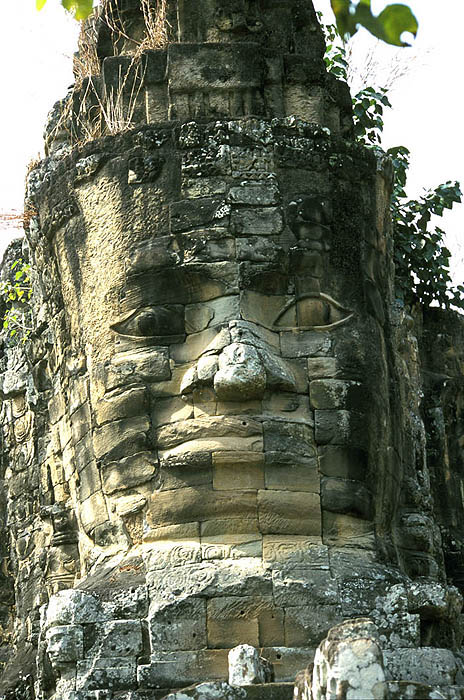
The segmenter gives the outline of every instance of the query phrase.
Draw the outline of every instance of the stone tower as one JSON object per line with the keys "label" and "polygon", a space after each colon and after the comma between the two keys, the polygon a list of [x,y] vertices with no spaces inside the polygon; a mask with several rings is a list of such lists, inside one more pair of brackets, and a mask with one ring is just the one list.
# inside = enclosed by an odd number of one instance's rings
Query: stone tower
{"label": "stone tower", "polygon": [[75,66],[91,52],[95,67],[52,112],[45,133],[48,155],[28,176],[28,206],[32,214],[27,236],[34,273],[33,332],[24,347],[4,342],[1,374],[4,495],[0,507],[8,536],[4,544],[4,690],[8,697],[62,700],[148,700],[193,683],[227,680],[229,650],[243,643],[255,647],[273,665],[275,682],[257,693],[229,697],[292,697],[294,675],[308,664],[331,627],[366,615],[378,628],[388,684],[377,697],[403,697],[399,679],[449,687],[464,679],[460,671],[461,621],[463,570],[464,323],[457,314],[395,306],[389,204],[392,167],[354,141],[348,87],[324,71],[322,33],[310,0],[166,0],[153,7],[143,0],[108,0],[87,28]]}

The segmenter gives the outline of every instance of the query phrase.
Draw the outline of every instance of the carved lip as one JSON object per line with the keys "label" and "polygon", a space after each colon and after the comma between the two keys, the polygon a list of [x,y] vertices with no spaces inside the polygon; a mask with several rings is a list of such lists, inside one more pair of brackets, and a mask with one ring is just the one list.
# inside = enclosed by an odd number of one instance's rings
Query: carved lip
{"label": "carved lip", "polygon": [[[267,451],[265,447],[263,433],[263,422],[273,420],[284,424],[301,425],[313,429],[313,423],[308,409],[308,420],[289,420],[275,417],[271,415],[249,416],[214,416],[214,426],[207,426],[200,420],[181,421],[159,428],[156,432],[158,455],[161,461],[165,463],[188,460],[188,455],[208,454],[215,453],[240,455],[247,455],[254,460]],[[313,444],[308,440],[308,455],[313,454]],[[225,425],[223,429],[218,428],[221,424]]]}

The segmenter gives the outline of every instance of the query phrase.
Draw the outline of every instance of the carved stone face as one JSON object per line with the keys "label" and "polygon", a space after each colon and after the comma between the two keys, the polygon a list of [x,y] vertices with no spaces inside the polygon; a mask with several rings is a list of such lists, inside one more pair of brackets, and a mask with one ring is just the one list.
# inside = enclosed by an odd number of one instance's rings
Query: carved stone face
{"label": "carved stone face", "polygon": [[[379,252],[363,243],[372,213],[371,205],[356,195],[356,184],[347,183],[340,189],[319,179],[317,185],[305,182],[304,171],[286,173],[286,151],[295,135],[290,126],[271,137],[258,125],[238,127],[220,124],[206,149],[200,147],[204,137],[198,124],[183,126],[175,158],[168,137],[161,131],[143,133],[144,142],[162,166],[152,182],[139,181],[117,160],[96,177],[101,184],[84,193],[81,203],[86,237],[77,252],[81,279],[76,293],[76,270],[66,262],[80,238],[72,228],[56,236],[64,291],[86,348],[91,404],[76,420],[74,452],[80,461],[81,522],[88,533],[103,545],[114,540],[114,526],[122,520],[134,543],[158,541],[170,537],[192,541],[221,556],[261,556],[266,543],[280,537],[285,548],[294,537],[373,548],[373,493],[366,485],[368,462],[374,464],[378,426],[385,421],[385,373],[381,327],[375,317],[377,287],[366,275]],[[91,217],[101,188],[107,188],[109,203],[97,222]],[[386,471],[379,456],[376,488],[381,495]],[[294,150],[305,157],[305,137]],[[98,255],[109,243],[114,253]],[[237,145],[230,146],[230,128]]]}
{"label": "carved stone face", "polygon": [[46,651],[50,660],[53,670],[57,672],[66,670],[79,659],[83,657],[83,634],[81,626],[71,625],[61,625],[52,627],[47,631],[46,638]]}

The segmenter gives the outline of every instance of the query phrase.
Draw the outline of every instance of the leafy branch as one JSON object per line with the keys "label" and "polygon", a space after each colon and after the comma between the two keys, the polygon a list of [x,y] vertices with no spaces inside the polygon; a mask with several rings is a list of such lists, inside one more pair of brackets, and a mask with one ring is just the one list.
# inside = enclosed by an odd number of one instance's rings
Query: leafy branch
{"label": "leafy branch", "polygon": [[[451,253],[444,243],[445,232],[433,223],[432,217],[443,216],[446,209],[450,209],[463,198],[459,183],[450,181],[428,190],[418,199],[409,199],[405,191],[410,160],[410,152],[405,146],[399,146],[386,151],[392,161],[394,172],[394,184],[391,201],[391,208],[393,228],[396,297],[406,303],[420,302],[427,307],[433,303],[448,309],[452,307],[464,310],[464,285],[453,286],[449,270]],[[391,108],[386,88],[365,87],[352,98],[353,108],[354,133],[358,141],[373,149],[380,149],[384,125],[383,119],[385,108]],[[335,25],[323,26],[327,44],[325,59],[327,70],[340,79],[346,79],[348,66],[345,45]]]}
{"label": "leafy branch", "polygon": [[404,33],[410,33],[415,37],[418,30],[418,23],[409,6],[397,3],[386,6],[378,16],[373,15],[371,8],[371,0],[359,0],[355,2],[351,0],[331,0],[331,6],[336,18],[338,33],[345,39],[352,37],[358,30],[361,25],[377,38],[387,43],[402,47],[410,45],[401,38]]}
{"label": "leafy branch", "polygon": [[7,307],[3,317],[3,328],[11,338],[16,336],[25,343],[33,329],[29,326],[27,321],[28,313],[28,304],[32,295],[32,288],[30,276],[30,264],[25,262],[22,258],[18,258],[11,266],[12,275],[13,279],[9,279],[1,283],[0,288],[0,295],[2,296]]}
{"label": "leafy branch", "polygon": [[[92,13],[93,7],[93,0],[61,0],[61,3],[65,10],[69,11],[74,16],[76,20],[84,20]],[[36,0],[36,6],[37,10],[41,10],[46,4],[47,0]]]}

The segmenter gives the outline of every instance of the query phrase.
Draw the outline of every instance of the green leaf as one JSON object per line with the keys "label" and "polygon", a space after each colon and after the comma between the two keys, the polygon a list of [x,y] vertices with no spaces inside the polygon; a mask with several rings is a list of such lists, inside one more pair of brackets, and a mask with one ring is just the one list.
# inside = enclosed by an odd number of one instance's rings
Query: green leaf
{"label": "green leaf", "polygon": [[84,20],[92,13],[93,9],[93,0],[61,0],[63,7],[68,11],[73,14],[76,20]]}
{"label": "green leaf", "polygon": [[355,8],[351,0],[331,0],[331,6],[336,18],[337,28],[342,38],[353,36],[357,30],[357,25],[354,16]]}
{"label": "green leaf", "polygon": [[416,36],[418,28],[417,20],[408,5],[394,3],[386,7],[378,16],[374,16],[371,11],[370,0],[361,0],[356,4],[351,0],[331,0],[331,5],[336,18],[338,30],[343,39],[349,38],[355,34],[361,25],[376,37],[390,44],[398,46],[409,46],[406,42],[401,41],[401,37],[404,32],[408,32]]}
{"label": "green leaf", "polygon": [[401,35],[405,32],[411,33],[415,38],[418,30],[418,23],[416,18],[408,6],[400,4],[393,4],[387,6],[380,14],[377,19],[382,26],[384,37],[378,37],[384,39],[387,43],[398,46],[409,46],[409,44],[401,40]]}
{"label": "green leaf", "polygon": [[36,0],[36,9],[40,11],[44,6],[45,5],[47,0]]}

